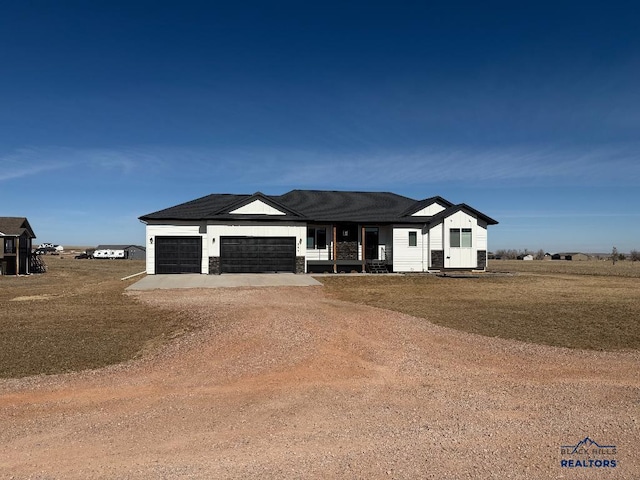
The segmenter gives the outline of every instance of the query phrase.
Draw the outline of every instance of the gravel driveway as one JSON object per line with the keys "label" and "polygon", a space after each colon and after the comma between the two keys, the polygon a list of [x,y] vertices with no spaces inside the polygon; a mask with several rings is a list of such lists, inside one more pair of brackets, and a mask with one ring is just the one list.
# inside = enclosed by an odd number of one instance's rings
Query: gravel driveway
{"label": "gravel driveway", "polygon": [[[268,287],[130,292],[139,299],[203,321],[206,327],[176,339],[161,351],[125,365],[75,374],[0,381],[0,478],[31,479],[247,479],[296,478],[573,479],[640,479],[640,356],[638,352],[614,353],[573,351],[476,336],[439,327],[406,315],[332,300],[320,287]],[[588,460],[583,454],[562,454],[561,446],[576,445],[586,437],[615,448],[591,454],[591,467],[561,467],[561,460]],[[601,465],[603,460],[615,459],[615,467]]]}

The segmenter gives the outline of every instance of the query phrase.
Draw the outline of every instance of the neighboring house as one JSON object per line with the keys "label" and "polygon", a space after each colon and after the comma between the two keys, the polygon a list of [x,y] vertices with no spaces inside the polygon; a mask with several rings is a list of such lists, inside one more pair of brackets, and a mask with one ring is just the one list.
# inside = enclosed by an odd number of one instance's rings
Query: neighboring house
{"label": "neighboring house", "polygon": [[145,260],[146,256],[145,247],[134,245],[98,245],[92,253],[93,258],[125,259],[136,260]]}
{"label": "neighboring house", "polygon": [[530,254],[529,254],[522,256],[522,260],[527,261],[532,261],[534,260],[534,256]]}
{"label": "neighboring house", "polygon": [[147,252],[147,273],[201,273],[206,274],[268,272],[338,272],[365,271],[370,263],[383,263],[389,272],[419,272],[444,269],[485,269],[487,261],[487,227],[498,222],[465,204],[456,205],[438,196],[419,201],[392,193],[294,190],[282,195],[270,197],[259,192],[251,195],[215,194],[142,216],[140,220],[146,224]]}
{"label": "neighboring house", "polygon": [[574,252],[572,253],[568,253],[560,254],[565,256],[565,259],[575,261],[587,261],[591,259],[590,255],[578,252]]}
{"label": "neighboring house", "polygon": [[592,259],[589,255],[582,253],[577,253],[557,253],[552,256],[552,259],[556,260],[579,261],[584,261]]}
{"label": "neighboring house", "polygon": [[0,274],[7,275],[26,275],[30,273],[30,259],[32,248],[32,241],[36,237],[27,219],[23,217],[0,217]]}

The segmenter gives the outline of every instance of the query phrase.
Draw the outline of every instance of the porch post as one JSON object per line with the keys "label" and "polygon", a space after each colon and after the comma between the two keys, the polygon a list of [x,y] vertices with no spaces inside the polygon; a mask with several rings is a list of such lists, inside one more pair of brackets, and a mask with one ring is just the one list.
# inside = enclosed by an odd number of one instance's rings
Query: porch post
{"label": "porch post", "polygon": [[333,264],[334,273],[338,273],[337,264],[337,227],[334,223],[333,228],[333,254],[334,266]]}
{"label": "porch post", "polygon": [[365,228],[363,224],[361,227],[361,251],[362,269],[362,273],[366,272],[365,262],[366,264],[365,255]]}
{"label": "porch post", "polygon": [[19,237],[16,237],[15,247],[16,269],[16,276],[20,275],[19,274],[19,270],[20,242]]}

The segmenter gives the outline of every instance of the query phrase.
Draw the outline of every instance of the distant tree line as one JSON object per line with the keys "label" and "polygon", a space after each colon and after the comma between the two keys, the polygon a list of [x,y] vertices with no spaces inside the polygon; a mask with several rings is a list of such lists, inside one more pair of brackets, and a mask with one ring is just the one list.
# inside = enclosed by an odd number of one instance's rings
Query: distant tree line
{"label": "distant tree line", "polygon": [[543,260],[545,256],[545,251],[541,249],[534,253],[526,249],[522,250],[510,249],[499,249],[494,253],[495,258],[507,259],[508,260],[514,260],[520,258],[522,258],[527,255],[531,255],[537,260]]}
{"label": "distant tree line", "polygon": [[[545,257],[545,251],[541,249],[537,250],[535,253],[527,249],[499,249],[493,254],[494,258],[509,260],[513,260],[520,259],[527,255],[532,255],[535,260],[543,260]],[[628,256],[618,252],[616,247],[614,247],[611,254],[611,259],[614,263],[619,260],[623,260],[640,261],[640,251],[636,250],[631,250]],[[600,255],[595,258],[601,259]]]}

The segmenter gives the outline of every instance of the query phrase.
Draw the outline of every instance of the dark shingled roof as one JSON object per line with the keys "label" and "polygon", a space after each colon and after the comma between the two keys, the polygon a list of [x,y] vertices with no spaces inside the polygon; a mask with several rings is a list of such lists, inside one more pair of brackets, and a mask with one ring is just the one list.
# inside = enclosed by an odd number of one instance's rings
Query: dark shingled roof
{"label": "dark shingled roof", "polygon": [[302,213],[312,221],[341,221],[364,222],[368,221],[383,222],[391,222],[398,221],[399,214],[407,209],[417,201],[412,199],[392,193],[382,192],[323,191],[312,190],[295,190],[278,197],[278,201]]}
{"label": "dark shingled roof", "polygon": [[250,197],[252,195],[222,194],[213,194],[165,209],[140,217],[141,220],[152,219],[158,219],[162,220],[166,219],[177,220],[202,220],[215,218],[215,214],[229,205],[235,204],[242,200]]}
{"label": "dark shingled roof", "polygon": [[26,231],[28,234],[29,238],[35,238],[35,235],[29,223],[25,217],[0,217],[0,235],[11,236],[20,236]]}
{"label": "dark shingled roof", "polygon": [[[490,224],[496,224],[496,221],[463,204],[457,206],[439,196],[428,198],[420,201],[396,194],[384,192],[327,191],[315,190],[294,190],[279,196],[269,196],[258,192],[251,195],[214,194],[139,217],[141,221],[158,220],[244,220],[258,219],[266,221],[289,220],[309,222],[346,222],[405,223],[428,223],[434,217],[424,216],[412,216],[412,214],[433,203],[440,203],[448,212],[455,213],[456,209],[465,208],[482,218]],[[285,213],[285,215],[243,215],[229,213],[257,199]]]}

